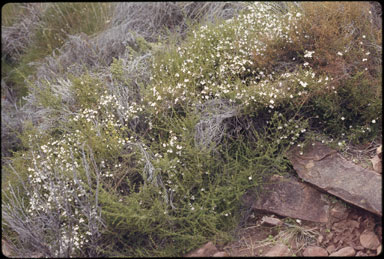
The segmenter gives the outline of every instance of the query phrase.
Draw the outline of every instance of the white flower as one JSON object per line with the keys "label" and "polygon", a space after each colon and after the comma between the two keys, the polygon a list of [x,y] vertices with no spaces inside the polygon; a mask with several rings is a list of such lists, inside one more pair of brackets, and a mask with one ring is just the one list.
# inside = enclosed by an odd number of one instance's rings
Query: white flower
{"label": "white flower", "polygon": [[312,54],[316,51],[307,51],[306,49],[304,57],[307,58],[313,57],[312,56]]}
{"label": "white flower", "polygon": [[252,180],[252,176],[249,176],[248,179],[251,180]]}
{"label": "white flower", "polygon": [[301,13],[297,13],[296,16],[296,17],[300,17],[301,15]]}
{"label": "white flower", "polygon": [[345,118],[346,117],[341,117],[341,121],[342,119],[344,122]]}
{"label": "white flower", "polygon": [[376,123],[376,120],[372,120],[372,123]]}
{"label": "white flower", "polygon": [[300,81],[300,85],[301,85],[305,88],[308,84],[308,83]]}
{"label": "white flower", "polygon": [[340,52],[338,52],[337,55],[342,56],[344,55]]}
{"label": "white flower", "polygon": [[274,104],[274,100],[272,98],[270,101],[271,104]]}

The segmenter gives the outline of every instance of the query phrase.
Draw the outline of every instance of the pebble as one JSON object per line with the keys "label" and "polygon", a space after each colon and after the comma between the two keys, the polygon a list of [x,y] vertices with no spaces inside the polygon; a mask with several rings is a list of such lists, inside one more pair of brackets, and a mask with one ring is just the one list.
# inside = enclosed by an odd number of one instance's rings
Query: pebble
{"label": "pebble", "polygon": [[266,216],[265,215],[262,219],[262,223],[264,224],[264,223],[275,226],[279,226],[283,225],[283,222],[277,218],[270,217]]}
{"label": "pebble", "polygon": [[330,254],[334,252],[336,249],[337,248],[333,245],[329,245],[326,249],[329,254],[330,252]]}
{"label": "pebble", "polygon": [[218,252],[218,251],[215,245],[210,241],[203,246],[187,254],[186,257],[206,257],[211,256]]}
{"label": "pebble", "polygon": [[288,247],[283,244],[277,244],[268,251],[265,255],[266,256],[276,257],[277,256],[288,256],[290,255],[290,251],[289,251]]}
{"label": "pebble", "polygon": [[229,256],[225,251],[221,251],[216,253],[212,256],[215,257],[228,257]]}
{"label": "pebble", "polygon": [[336,252],[333,253],[328,256],[354,256],[356,252],[355,251],[352,247],[345,247],[341,249]]}
{"label": "pebble", "polygon": [[319,256],[328,256],[328,252],[323,248],[316,246],[310,246],[306,248],[303,253],[303,256],[308,256],[312,257]]}
{"label": "pebble", "polygon": [[373,250],[375,250],[380,246],[380,242],[378,238],[374,232],[370,231],[364,231],[360,236],[360,242],[363,247]]}

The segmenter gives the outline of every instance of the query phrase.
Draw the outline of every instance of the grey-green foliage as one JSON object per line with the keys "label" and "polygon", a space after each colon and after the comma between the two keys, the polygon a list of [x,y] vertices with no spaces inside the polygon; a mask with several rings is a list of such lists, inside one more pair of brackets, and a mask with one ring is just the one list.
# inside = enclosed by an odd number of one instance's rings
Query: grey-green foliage
{"label": "grey-green foliage", "polygon": [[2,57],[5,56],[13,62],[19,60],[22,54],[24,54],[26,50],[33,40],[33,36],[37,28],[42,25],[40,24],[41,15],[44,11],[46,7],[46,4],[40,3],[25,3],[17,7],[25,10],[17,19],[12,25],[8,26],[2,25],[1,38],[2,42],[1,47],[2,53]]}
{"label": "grey-green foliage", "polygon": [[165,36],[166,29],[183,34],[188,27],[191,20],[194,22],[207,21],[213,21],[218,18],[228,19],[232,17],[246,6],[246,3],[242,2],[149,2],[147,3],[119,3],[116,8],[114,16],[112,20],[113,25],[118,26],[123,26],[142,35],[147,40],[153,42],[158,40],[159,36]]}
{"label": "grey-green foliage", "polygon": [[[161,2],[157,3],[117,3],[110,24],[106,30],[96,35],[88,36],[84,33],[76,35],[68,35],[68,39],[61,48],[55,51],[37,64],[36,79],[31,78],[32,87],[29,94],[26,98],[27,104],[23,109],[34,117],[33,121],[39,121],[44,124],[41,128],[48,129],[52,123],[49,119],[49,107],[42,107],[37,101],[39,93],[50,91],[64,103],[67,107],[73,104],[66,100],[73,99],[68,93],[66,85],[61,83],[68,80],[68,75],[80,75],[86,71],[94,71],[101,77],[123,105],[129,106],[133,99],[137,102],[139,98],[140,85],[146,85],[150,76],[149,62],[151,58],[151,51],[145,40],[156,41],[160,35],[166,36],[166,32],[161,29],[166,28],[172,30],[177,25],[185,32],[188,26],[187,19],[193,19],[197,22],[204,19],[211,21],[215,18],[229,18],[247,5],[243,3],[215,2],[198,2],[182,3]],[[111,75],[106,68],[112,63],[113,59],[121,60],[124,71],[125,79],[110,83]],[[47,90],[52,86],[59,86],[53,89]],[[180,17],[175,16],[176,12]]]}

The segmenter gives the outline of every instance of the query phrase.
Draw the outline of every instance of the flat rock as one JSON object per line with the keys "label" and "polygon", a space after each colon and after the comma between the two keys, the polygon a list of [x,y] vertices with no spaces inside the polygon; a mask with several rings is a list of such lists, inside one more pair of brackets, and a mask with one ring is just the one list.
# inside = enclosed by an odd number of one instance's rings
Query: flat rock
{"label": "flat rock", "polygon": [[312,257],[317,256],[328,256],[328,252],[323,248],[316,246],[309,246],[304,250],[303,255],[304,256],[308,257],[308,256]]}
{"label": "flat rock", "polygon": [[360,236],[360,242],[363,247],[373,250],[375,250],[380,246],[380,242],[378,238],[374,232],[370,231],[364,231]]}
{"label": "flat rock", "polygon": [[356,252],[355,251],[352,247],[345,247],[335,252],[330,254],[329,256],[354,256]]}
{"label": "flat rock", "polygon": [[288,247],[286,245],[282,244],[277,244],[268,251],[265,255],[266,256],[274,257],[277,256],[288,256],[290,255],[290,251]]}
{"label": "flat rock", "polygon": [[212,256],[218,252],[219,252],[216,247],[212,242],[208,242],[203,246],[190,252],[185,256],[188,257],[207,257]]}
{"label": "flat rock", "polygon": [[284,178],[281,176],[275,175],[271,177],[269,182],[265,184],[261,193],[257,195],[253,190],[249,190],[243,197],[244,204],[258,210],[269,212],[283,216],[315,222],[326,223],[328,220],[328,214],[329,206],[327,202],[322,198],[322,194],[317,190],[305,183],[299,182],[297,180]]}
{"label": "flat rock", "polygon": [[369,211],[382,216],[382,176],[373,171],[361,167],[345,159],[334,150],[319,142],[315,142],[315,145],[307,145],[303,152],[303,155],[300,155],[300,149],[296,147],[290,150],[287,155],[297,173],[303,180],[312,184],[331,194],[336,196],[350,203]]}
{"label": "flat rock", "polygon": [[283,222],[280,220],[276,218],[265,216],[263,216],[262,221],[263,224],[267,224],[275,226],[279,226],[283,225]]}

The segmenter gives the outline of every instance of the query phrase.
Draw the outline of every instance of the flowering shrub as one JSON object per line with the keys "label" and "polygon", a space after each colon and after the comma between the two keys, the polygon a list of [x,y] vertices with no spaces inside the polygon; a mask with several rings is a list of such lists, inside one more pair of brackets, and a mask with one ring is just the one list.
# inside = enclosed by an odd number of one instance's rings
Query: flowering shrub
{"label": "flowering shrub", "polygon": [[[338,29],[332,30],[329,35],[324,29],[326,22],[317,16],[311,8],[327,8],[328,4],[316,3],[257,3],[250,3],[239,15],[225,21],[195,25],[183,39],[170,40],[161,46],[154,45],[139,37],[136,49],[129,46],[123,56],[114,59],[108,67],[46,83],[47,92],[35,85],[34,97],[41,110],[48,109],[52,126],[38,132],[35,127],[23,134],[25,150],[16,154],[6,170],[16,176],[8,176],[4,190],[3,212],[4,228],[25,253],[38,250],[48,256],[160,256],[181,255],[212,238],[222,241],[231,239],[229,232],[243,218],[241,198],[250,187],[260,191],[270,175],[288,173],[291,166],[283,154],[292,146],[303,147],[312,138],[335,143],[342,149],[350,141],[362,141],[375,137],[381,130],[381,92],[376,84],[380,79],[377,40],[372,34],[363,45],[352,41],[349,46],[356,52],[356,56],[347,56],[343,44],[331,37]],[[369,11],[363,3],[360,11],[346,3],[338,3],[338,7],[346,5],[345,20],[339,14],[334,25],[344,29],[345,22],[355,24],[365,17],[369,17]],[[341,35],[363,37],[372,28],[365,21],[359,30],[341,30]],[[307,26],[316,18],[315,31]],[[335,65],[342,70],[332,70]],[[23,195],[16,190],[25,190]]]}

